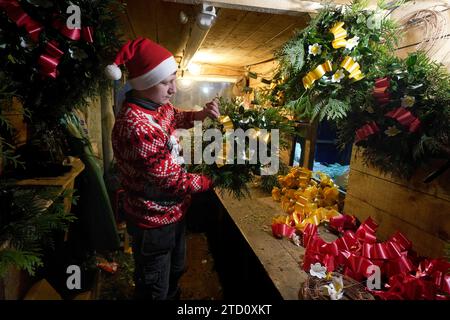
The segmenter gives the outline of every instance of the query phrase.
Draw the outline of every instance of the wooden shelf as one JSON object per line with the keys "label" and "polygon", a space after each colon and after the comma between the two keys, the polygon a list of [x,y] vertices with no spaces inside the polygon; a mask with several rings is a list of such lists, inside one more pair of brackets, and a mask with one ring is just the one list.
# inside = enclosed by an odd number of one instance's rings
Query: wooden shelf
{"label": "wooden shelf", "polygon": [[[34,187],[55,187],[58,196],[66,190],[70,190],[74,189],[75,178],[84,170],[84,164],[79,158],[69,157],[69,164],[73,166],[70,171],[61,176],[55,177],[46,177],[18,180],[13,182],[13,186]],[[24,271],[19,270],[15,267],[11,267],[3,279],[0,279],[0,299],[13,300],[21,299],[29,288],[30,288],[32,280]],[[72,197],[73,196],[69,195],[64,198],[64,208],[67,213],[71,211]],[[43,201],[43,207],[47,207],[51,205],[51,201]],[[0,244],[0,249],[8,246],[8,243]],[[65,236],[67,238],[67,232]]]}
{"label": "wooden shelf", "polygon": [[15,185],[24,186],[52,186],[61,187],[62,190],[65,190],[84,169],[84,164],[79,158],[69,157],[69,164],[73,167],[70,171],[61,176],[55,177],[40,177],[28,179],[19,180],[15,182]]}

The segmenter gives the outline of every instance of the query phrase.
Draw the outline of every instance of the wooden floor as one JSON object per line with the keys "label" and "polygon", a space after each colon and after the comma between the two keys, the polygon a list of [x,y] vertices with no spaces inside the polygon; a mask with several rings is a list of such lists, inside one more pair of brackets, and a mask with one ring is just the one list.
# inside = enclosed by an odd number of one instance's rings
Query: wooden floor
{"label": "wooden floor", "polygon": [[[215,265],[214,260],[209,250],[207,239],[205,233],[193,232],[188,231],[187,236],[187,270],[180,280],[181,296],[181,300],[219,300],[223,299],[222,288],[218,274],[215,269]],[[133,264],[133,260],[131,256],[122,255],[121,259],[117,259],[119,266],[117,273],[113,275],[103,274],[98,285],[98,293],[92,296],[92,299],[103,300],[133,300],[133,277],[132,272]]]}
{"label": "wooden floor", "polygon": [[205,233],[194,233],[190,232],[187,236],[187,271],[180,280],[181,294],[181,300],[223,300],[223,295],[222,286],[220,282],[219,276],[215,268],[215,263],[208,246],[208,242]]}

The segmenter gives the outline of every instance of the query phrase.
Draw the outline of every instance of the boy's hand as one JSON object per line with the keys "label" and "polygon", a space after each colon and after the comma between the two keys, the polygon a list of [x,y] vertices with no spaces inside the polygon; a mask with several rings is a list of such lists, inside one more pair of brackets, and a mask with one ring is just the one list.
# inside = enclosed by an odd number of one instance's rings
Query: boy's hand
{"label": "boy's hand", "polygon": [[214,98],[213,100],[207,103],[206,104],[202,111],[197,112],[195,116],[195,120],[198,120],[203,121],[207,116],[211,118],[211,119],[215,119],[219,117],[220,115],[218,98]]}

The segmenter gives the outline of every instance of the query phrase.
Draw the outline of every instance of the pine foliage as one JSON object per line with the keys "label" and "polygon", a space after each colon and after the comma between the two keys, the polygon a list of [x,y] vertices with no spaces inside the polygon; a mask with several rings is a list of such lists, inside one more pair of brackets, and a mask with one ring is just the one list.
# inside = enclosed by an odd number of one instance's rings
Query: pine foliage
{"label": "pine foliage", "polygon": [[50,189],[45,189],[37,190],[29,189],[23,190],[2,188],[2,203],[2,207],[6,212],[2,212],[2,218],[0,226],[0,243],[6,246],[0,249],[0,277],[6,272],[9,266],[13,265],[30,273],[33,274],[37,267],[42,266],[41,253],[44,248],[54,248],[54,243],[52,232],[66,230],[70,222],[75,220],[74,216],[65,212],[64,209],[63,199],[72,191],[67,191],[58,196],[55,191]]}

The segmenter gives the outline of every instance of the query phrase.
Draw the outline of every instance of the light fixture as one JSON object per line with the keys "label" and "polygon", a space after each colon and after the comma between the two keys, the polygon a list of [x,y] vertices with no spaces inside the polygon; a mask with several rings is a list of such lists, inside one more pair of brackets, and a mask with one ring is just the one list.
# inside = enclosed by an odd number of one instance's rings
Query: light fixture
{"label": "light fixture", "polygon": [[189,63],[187,70],[193,75],[200,75],[201,73],[201,66],[199,64],[193,63]]}
{"label": "light fixture", "polygon": [[216,16],[216,11],[215,7],[204,3],[202,5],[202,10],[197,16],[197,25],[202,29],[206,29],[210,28],[215,20]]}
{"label": "light fixture", "polygon": [[177,80],[178,86],[179,84],[180,89],[189,90],[192,88],[192,79],[184,78],[184,77],[182,78]]}
{"label": "light fixture", "polygon": [[179,15],[179,19],[181,24],[186,24],[188,22],[189,18],[187,14],[183,11],[180,11]]}
{"label": "light fixture", "polygon": [[208,95],[210,91],[210,88],[207,86],[203,86],[202,88],[202,92],[206,95]]}

